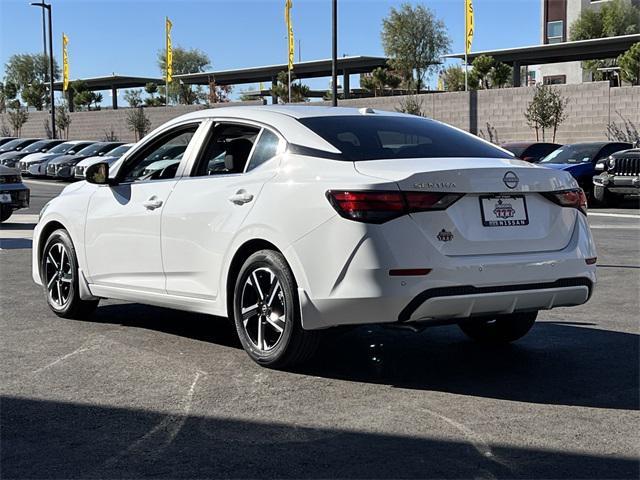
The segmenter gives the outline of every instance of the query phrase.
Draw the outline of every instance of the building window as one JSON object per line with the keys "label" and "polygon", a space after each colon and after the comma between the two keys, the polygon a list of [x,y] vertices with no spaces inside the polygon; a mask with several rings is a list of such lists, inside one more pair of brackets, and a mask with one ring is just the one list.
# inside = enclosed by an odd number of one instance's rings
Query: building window
{"label": "building window", "polygon": [[555,85],[566,84],[566,75],[555,75],[551,76],[544,76],[543,79],[543,84],[546,85]]}
{"label": "building window", "polygon": [[563,32],[564,28],[564,23],[561,19],[560,21],[551,21],[547,23],[547,37],[548,43],[558,43],[563,42],[564,38]]}

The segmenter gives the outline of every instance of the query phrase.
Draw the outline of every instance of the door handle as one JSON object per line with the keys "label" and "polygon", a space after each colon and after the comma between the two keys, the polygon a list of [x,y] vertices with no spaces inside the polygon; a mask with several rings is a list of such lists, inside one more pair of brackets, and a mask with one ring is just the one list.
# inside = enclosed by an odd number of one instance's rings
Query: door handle
{"label": "door handle", "polygon": [[240,205],[248,203],[252,201],[254,197],[253,195],[243,190],[239,190],[239,191],[229,197],[229,201],[230,201],[235,204]]}
{"label": "door handle", "polygon": [[147,200],[143,202],[142,203],[142,204],[145,208],[149,210],[153,210],[162,206],[163,202],[163,201],[159,199],[154,195]]}

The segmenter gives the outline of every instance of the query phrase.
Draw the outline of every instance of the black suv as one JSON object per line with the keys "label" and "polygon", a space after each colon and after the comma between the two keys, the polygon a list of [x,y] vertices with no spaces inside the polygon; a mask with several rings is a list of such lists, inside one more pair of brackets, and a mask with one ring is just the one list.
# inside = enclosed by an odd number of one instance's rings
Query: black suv
{"label": "black suv", "polygon": [[593,177],[594,189],[594,199],[597,204],[604,206],[615,206],[623,199],[624,195],[635,195],[640,194],[640,148],[635,148],[614,153],[606,159],[599,161],[596,165],[596,171],[603,171],[598,175]]}

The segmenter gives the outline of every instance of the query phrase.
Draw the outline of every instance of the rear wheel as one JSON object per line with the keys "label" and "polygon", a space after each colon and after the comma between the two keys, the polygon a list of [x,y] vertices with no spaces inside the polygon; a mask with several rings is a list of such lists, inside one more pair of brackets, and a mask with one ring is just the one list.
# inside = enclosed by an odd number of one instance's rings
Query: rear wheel
{"label": "rear wheel", "polygon": [[253,254],[246,260],[239,273],[234,290],[234,320],[238,334],[244,349],[254,361],[261,365],[276,368],[290,367],[308,360],[316,350],[319,342],[319,332],[302,330],[297,290],[293,275],[284,258],[280,253],[269,250],[263,250]]}
{"label": "rear wheel", "polygon": [[3,222],[10,218],[13,212],[13,209],[8,205],[2,205],[0,209],[0,222]]}
{"label": "rear wheel", "polygon": [[512,342],[521,338],[528,333],[533,326],[537,317],[537,311],[485,317],[471,318],[459,323],[459,326],[466,335],[474,340],[484,343],[491,343],[496,344]]}
{"label": "rear wheel", "polygon": [[67,231],[62,228],[53,232],[46,241],[41,260],[41,276],[45,293],[49,307],[60,317],[80,319],[85,318],[93,312],[100,300],[81,300],[79,293],[78,266],[76,253],[71,240]]}

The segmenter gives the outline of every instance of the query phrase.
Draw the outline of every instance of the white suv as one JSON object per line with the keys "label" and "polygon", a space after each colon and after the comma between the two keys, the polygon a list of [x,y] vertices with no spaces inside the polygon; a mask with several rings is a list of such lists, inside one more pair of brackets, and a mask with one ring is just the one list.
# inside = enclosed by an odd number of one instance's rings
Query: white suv
{"label": "white suv", "polygon": [[[426,326],[445,323],[458,324],[472,339],[504,343],[521,337],[533,326],[538,310],[582,304],[590,298],[596,279],[596,252],[587,222],[585,197],[570,174],[516,160],[511,154],[470,134],[429,119],[368,109],[275,106],[224,108],[194,112],[161,126],[127,152],[110,175],[106,162],[88,166],[85,181],[70,185],[44,208],[34,234],[33,279],[43,285],[49,306],[61,317],[80,317],[93,311],[100,298],[113,298],[229,317],[234,321],[241,341],[251,358],[264,366],[285,367],[310,357],[323,330],[333,326],[375,323]],[[160,158],[168,160],[162,169],[145,168]]]}

